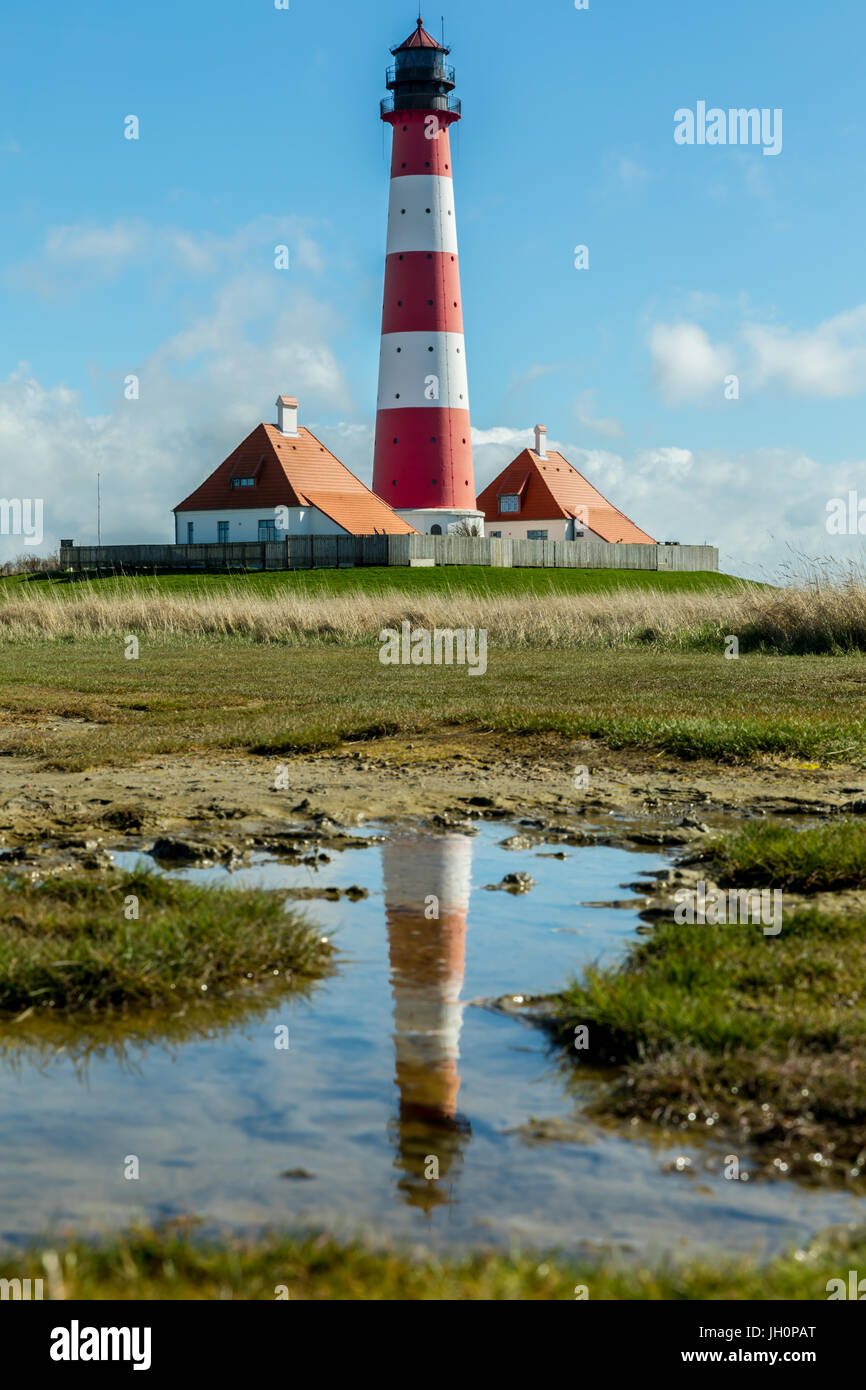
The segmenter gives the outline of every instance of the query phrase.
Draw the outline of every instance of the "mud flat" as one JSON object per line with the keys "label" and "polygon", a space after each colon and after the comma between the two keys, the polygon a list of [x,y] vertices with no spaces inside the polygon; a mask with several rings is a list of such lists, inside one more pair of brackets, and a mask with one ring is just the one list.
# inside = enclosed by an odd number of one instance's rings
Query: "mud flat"
{"label": "mud flat", "polygon": [[0,760],[0,834],[7,849],[66,834],[94,841],[91,851],[123,834],[204,835],[224,848],[244,843],[251,822],[278,827],[315,823],[317,816],[349,828],[367,819],[488,818],[626,818],[644,821],[647,834],[667,834],[684,815],[721,824],[725,816],[825,817],[866,812],[866,776],[855,766],[822,767],[770,760],[740,768],[699,761],[679,762],[668,755],[600,749],[598,743],[545,736],[514,738],[479,735],[391,738],[312,755],[172,754],[133,762],[124,767],[99,767],[84,771],[45,769],[38,759],[9,755]]}

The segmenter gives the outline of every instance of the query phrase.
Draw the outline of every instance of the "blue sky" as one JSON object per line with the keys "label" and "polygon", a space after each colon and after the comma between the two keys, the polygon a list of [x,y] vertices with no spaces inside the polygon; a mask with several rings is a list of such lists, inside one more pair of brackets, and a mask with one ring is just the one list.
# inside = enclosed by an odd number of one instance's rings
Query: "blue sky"
{"label": "blue sky", "polygon": [[[863,538],[827,536],[826,502],[866,485],[863,396],[866,385],[866,293],[863,286],[866,119],[862,106],[863,7],[847,0],[821,7],[737,0],[715,7],[618,0],[546,0],[540,5],[472,0],[444,16],[463,105],[454,163],[478,490],[546,423],[551,442],[654,536],[720,544],[724,569],[767,573],[794,549],[810,555],[860,553]],[[0,102],[0,464],[3,494],[45,497],[45,548],[60,535],[95,538],[95,472],[103,473],[104,541],[170,539],[171,509],[261,419],[272,419],[276,394],[294,391],[306,422],[366,481],[371,471],[388,181],[378,109],[390,48],[411,32],[418,11],[406,3],[294,0],[285,12],[268,0],[132,5],[50,3],[17,7],[4,17],[5,76]],[[673,136],[676,109],[712,106],[782,109],[782,152],[767,157],[759,146],[678,146]],[[274,270],[274,245],[290,246],[291,270]],[[139,117],[140,140],[124,140],[124,117]],[[574,269],[575,245],[589,247],[589,270]],[[124,379],[139,376],[139,400],[124,400]],[[724,378],[739,376],[739,399],[725,399]],[[438,36],[441,6],[423,17]],[[2,536],[4,555],[24,547]]]}

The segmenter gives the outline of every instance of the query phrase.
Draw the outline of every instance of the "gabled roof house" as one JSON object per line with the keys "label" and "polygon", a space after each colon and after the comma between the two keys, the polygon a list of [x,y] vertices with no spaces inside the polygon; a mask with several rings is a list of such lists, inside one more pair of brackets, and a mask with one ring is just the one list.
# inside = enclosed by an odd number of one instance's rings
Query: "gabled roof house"
{"label": "gabled roof house", "polygon": [[277,402],[277,424],[260,423],[205,481],[174,509],[176,543],[226,543],[281,539],[288,535],[335,535],[412,534],[415,530],[347,469],[307,428],[298,425],[298,400],[282,395]]}
{"label": "gabled roof house", "polygon": [[545,426],[536,426],[536,448],[523,450],[478,496],[477,505],[485,513],[485,532],[486,536],[554,540],[595,539],[611,542],[657,544],[652,538],[609,501],[558,452],[547,450]]}

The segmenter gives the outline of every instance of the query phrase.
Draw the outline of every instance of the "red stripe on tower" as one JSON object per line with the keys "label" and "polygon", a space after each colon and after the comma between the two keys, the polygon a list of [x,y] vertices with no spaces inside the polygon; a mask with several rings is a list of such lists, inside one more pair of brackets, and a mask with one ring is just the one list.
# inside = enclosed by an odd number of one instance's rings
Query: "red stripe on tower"
{"label": "red stripe on tower", "polygon": [[[394,52],[395,66],[388,71],[387,84],[394,95],[382,102],[381,118],[393,127],[393,141],[373,486],[375,492],[401,513],[442,509],[439,526],[476,510],[449,127],[460,118],[460,102],[452,96],[455,71],[444,62],[449,50],[431,38],[419,18],[417,31]],[[422,518],[406,517],[420,530],[431,530],[438,518]]]}

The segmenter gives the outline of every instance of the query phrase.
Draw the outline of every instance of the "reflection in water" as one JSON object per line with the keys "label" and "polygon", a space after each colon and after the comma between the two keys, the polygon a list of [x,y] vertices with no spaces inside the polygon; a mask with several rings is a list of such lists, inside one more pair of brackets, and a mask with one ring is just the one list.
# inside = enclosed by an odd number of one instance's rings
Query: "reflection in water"
{"label": "reflection in water", "polygon": [[[26,1065],[44,1071],[53,1065],[71,1064],[79,1080],[85,1082],[91,1062],[112,1058],[121,1070],[138,1073],[150,1049],[157,1045],[179,1058],[184,1044],[205,1042],[214,1043],[269,1017],[277,1006],[287,1000],[298,1001],[311,999],[319,981],[292,978],[288,972],[276,979],[261,978],[249,986],[241,981],[229,997],[186,1001],[172,1014],[162,1006],[130,1012],[119,1011],[104,1017],[82,1011],[71,1015],[47,1015],[29,1011],[18,1020],[0,1022],[0,1064],[21,1075]],[[334,965],[325,966],[323,980],[335,974]]]}
{"label": "reflection in water", "polygon": [[[449,1200],[448,1175],[453,1175],[471,1127],[457,1109],[459,1042],[462,1019],[461,991],[465,965],[465,945],[473,841],[466,836],[404,835],[387,842],[382,849],[387,926],[394,1011],[394,1033],[399,1114],[390,1127],[396,1146],[395,1166],[403,1173],[398,1183],[409,1204],[427,1210]],[[432,1158],[438,1162],[438,1181],[430,1178]]]}

